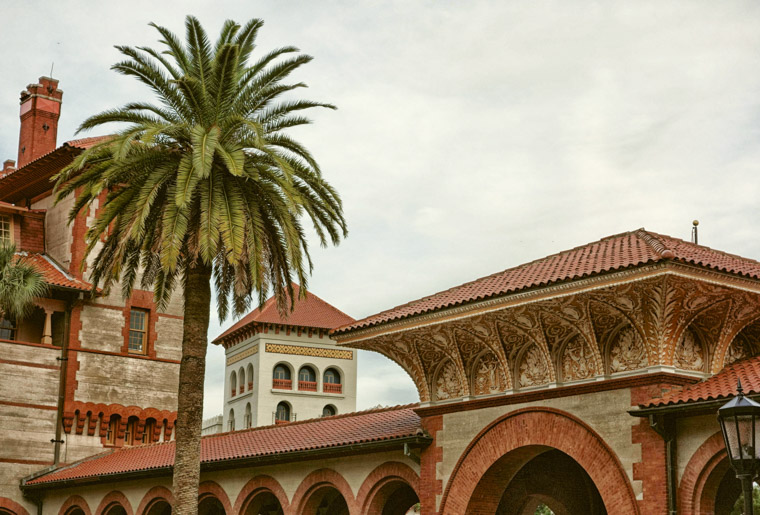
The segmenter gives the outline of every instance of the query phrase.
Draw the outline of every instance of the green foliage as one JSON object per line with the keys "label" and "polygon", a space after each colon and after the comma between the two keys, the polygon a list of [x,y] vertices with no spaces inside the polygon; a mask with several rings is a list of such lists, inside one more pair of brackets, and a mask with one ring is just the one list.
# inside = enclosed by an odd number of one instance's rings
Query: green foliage
{"label": "green foliage", "polygon": [[55,177],[57,201],[76,191],[80,192],[70,214],[71,219],[104,194],[105,202],[86,236],[88,255],[97,249],[91,276],[93,284],[107,288],[121,278],[124,298],[129,297],[141,270],[140,288],[153,290],[159,306],[164,306],[187,268],[201,264],[212,265],[221,319],[225,319],[230,309],[237,315],[247,311],[255,292],[261,305],[271,289],[284,311],[286,298],[293,300],[292,279],[305,286],[312,267],[301,218],[309,218],[322,245],[336,244],[348,234],[338,193],[323,179],[319,166],[307,149],[286,133],[286,129],[311,123],[301,112],[318,107],[334,109],[334,105],[302,100],[281,101],[280,96],[306,85],[285,82],[293,71],[312,59],[292,47],[277,48],[253,61],[256,35],[264,22],[255,18],[242,26],[228,20],[213,46],[196,18],[186,17],[186,44],[164,27],[150,24],[160,33],[163,49],[116,47],[127,58],[111,67],[117,72],[136,79],[154,91],[157,104],[136,102],[92,116],[81,124],[79,131],[118,121],[122,127],[115,136],[85,151]]}
{"label": "green foliage", "polygon": [[[753,489],[752,493],[754,514],[760,514],[760,487],[757,483],[753,483]],[[729,515],[742,515],[743,513],[744,504],[743,495],[740,496],[735,503]]]}
{"label": "green foliage", "polygon": [[537,508],[534,515],[554,515],[554,512],[544,504],[540,504]]}
{"label": "green foliage", "polygon": [[3,243],[0,247],[0,316],[7,318],[21,319],[29,315],[35,306],[34,299],[45,295],[48,288],[41,273],[29,263],[25,262],[22,255],[17,255],[15,245]]}

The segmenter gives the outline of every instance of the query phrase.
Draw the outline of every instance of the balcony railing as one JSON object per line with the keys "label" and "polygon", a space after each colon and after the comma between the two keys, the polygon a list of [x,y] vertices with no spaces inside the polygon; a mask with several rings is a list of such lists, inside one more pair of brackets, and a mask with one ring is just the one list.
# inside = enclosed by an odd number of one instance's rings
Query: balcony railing
{"label": "balcony railing", "polygon": [[299,390],[306,391],[311,391],[316,392],[317,390],[317,385],[316,381],[305,381],[299,380],[298,386]]}
{"label": "balcony railing", "polygon": [[324,383],[323,386],[323,391],[326,393],[335,393],[339,394],[342,393],[342,384],[328,383]]}
{"label": "balcony railing", "polygon": [[275,378],[274,380],[273,378],[273,388],[276,389],[282,389],[291,390],[292,388],[292,380],[288,379],[279,379]]}
{"label": "balcony railing", "polygon": [[244,385],[240,385],[239,389],[239,393],[242,394],[244,393],[245,389],[244,390]]}

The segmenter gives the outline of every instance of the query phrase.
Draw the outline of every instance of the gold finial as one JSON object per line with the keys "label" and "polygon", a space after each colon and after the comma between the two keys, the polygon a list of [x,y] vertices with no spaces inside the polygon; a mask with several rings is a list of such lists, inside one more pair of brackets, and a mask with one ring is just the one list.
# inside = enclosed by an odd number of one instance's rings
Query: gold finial
{"label": "gold finial", "polygon": [[693,223],[693,226],[697,226],[699,225],[699,221],[695,219],[692,223]]}

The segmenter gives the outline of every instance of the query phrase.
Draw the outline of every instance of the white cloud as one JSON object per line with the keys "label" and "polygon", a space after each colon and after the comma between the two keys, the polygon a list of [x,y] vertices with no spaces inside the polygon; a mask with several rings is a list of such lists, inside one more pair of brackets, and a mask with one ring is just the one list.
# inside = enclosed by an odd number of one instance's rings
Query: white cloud
{"label": "white cloud", "polygon": [[[107,70],[118,58],[113,44],[155,45],[157,38],[146,22],[154,21],[182,32],[182,15],[194,12],[214,34],[224,18],[264,17],[260,49],[293,43],[316,58],[296,77],[309,83],[308,97],[338,104],[339,111],[314,113],[315,124],[297,134],[319,158],[327,177],[343,195],[351,235],[338,249],[314,249],[316,268],[310,287],[323,298],[357,318],[478,277],[611,234],[641,227],[688,239],[691,219],[699,218],[702,243],[753,258],[760,255],[757,202],[760,141],[760,5],[753,1],[703,2],[495,1],[271,2],[107,3],[61,2],[30,10],[26,3],[4,4],[4,18],[15,20],[1,31],[0,159],[15,156],[18,131],[18,90],[49,70],[52,61],[65,93],[59,140],[71,139],[76,125],[90,113],[147,95],[138,85]],[[383,376],[404,377],[402,370],[369,356],[360,379],[360,406],[406,402],[414,392],[409,381],[399,392]],[[210,394],[221,380],[222,352],[216,347],[209,352],[207,388]],[[217,324],[209,331],[212,338],[222,330]]]}

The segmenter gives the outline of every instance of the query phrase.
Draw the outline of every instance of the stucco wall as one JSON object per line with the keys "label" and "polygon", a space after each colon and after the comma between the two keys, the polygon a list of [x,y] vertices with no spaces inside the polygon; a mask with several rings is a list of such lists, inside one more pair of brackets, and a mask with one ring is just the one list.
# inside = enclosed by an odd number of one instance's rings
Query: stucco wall
{"label": "stucco wall", "polygon": [[71,249],[73,238],[71,227],[68,224],[68,214],[74,203],[74,195],[72,193],[55,206],[54,204],[55,198],[51,195],[32,204],[32,209],[46,209],[45,222],[45,245],[46,253],[66,269],[69,268],[71,261]]}

